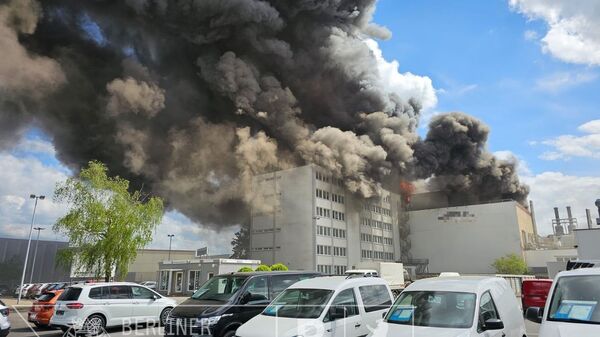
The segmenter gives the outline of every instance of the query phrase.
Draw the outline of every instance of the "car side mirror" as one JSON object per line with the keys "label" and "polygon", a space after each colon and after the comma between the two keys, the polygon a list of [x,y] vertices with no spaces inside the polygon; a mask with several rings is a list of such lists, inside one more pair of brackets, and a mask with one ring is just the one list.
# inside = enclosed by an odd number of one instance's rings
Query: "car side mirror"
{"label": "car side mirror", "polygon": [[152,298],[154,301],[158,300],[159,298],[157,295],[153,295]]}
{"label": "car side mirror", "polygon": [[543,308],[537,307],[528,307],[526,311],[526,319],[533,322],[537,323],[541,323],[543,319]]}
{"label": "car side mirror", "polygon": [[491,319],[489,319],[484,322],[484,329],[487,330],[499,330],[504,329],[504,325],[502,320],[493,318]]}
{"label": "car side mirror", "polygon": [[334,306],[336,307],[331,307],[329,310],[329,319],[330,321],[334,321],[340,319],[342,319],[346,317],[346,308],[338,306]]}
{"label": "car side mirror", "polygon": [[382,318],[385,318],[388,313],[388,311],[384,311],[382,314]]}
{"label": "car side mirror", "polygon": [[241,296],[240,300],[240,304],[244,305],[251,301],[252,296],[250,292],[246,292]]}

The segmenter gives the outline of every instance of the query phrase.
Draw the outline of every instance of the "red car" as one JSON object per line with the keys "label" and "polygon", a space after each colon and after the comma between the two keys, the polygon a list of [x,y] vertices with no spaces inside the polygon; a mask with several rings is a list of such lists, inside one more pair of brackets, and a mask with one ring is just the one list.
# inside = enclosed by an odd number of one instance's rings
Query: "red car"
{"label": "red car", "polygon": [[39,297],[33,304],[28,314],[28,321],[34,323],[37,327],[44,326],[49,326],[51,317],[54,315],[54,310],[55,304],[58,298],[64,290],[58,290],[56,291],[52,291],[46,292]]}
{"label": "red car", "polygon": [[524,279],[522,282],[522,296],[521,294],[523,312],[526,312],[527,308],[532,307],[538,307],[542,308],[544,307],[550,290],[552,285],[553,280],[549,279]]}

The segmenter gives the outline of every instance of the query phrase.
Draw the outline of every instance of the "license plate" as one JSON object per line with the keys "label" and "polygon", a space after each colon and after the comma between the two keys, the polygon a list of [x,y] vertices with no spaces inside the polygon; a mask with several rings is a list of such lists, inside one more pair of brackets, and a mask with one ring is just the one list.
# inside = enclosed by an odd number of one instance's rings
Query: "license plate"
{"label": "license plate", "polygon": [[63,315],[64,315],[64,311],[62,310],[57,310],[55,314],[60,316]]}
{"label": "license plate", "polygon": [[36,320],[37,318],[37,314],[30,314],[29,319],[32,320]]}

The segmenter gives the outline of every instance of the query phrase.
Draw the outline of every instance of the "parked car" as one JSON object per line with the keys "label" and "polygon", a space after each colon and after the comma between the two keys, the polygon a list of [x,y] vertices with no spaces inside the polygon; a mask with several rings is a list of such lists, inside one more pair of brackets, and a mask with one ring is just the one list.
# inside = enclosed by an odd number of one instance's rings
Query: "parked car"
{"label": "parked car", "polygon": [[8,307],[0,300],[0,337],[4,337],[8,335],[10,331],[11,325],[9,319],[9,313],[10,311]]}
{"label": "parked car", "polygon": [[600,268],[586,268],[561,272],[556,275],[550,292],[551,296],[545,310],[540,307],[529,307],[526,313],[527,319],[541,324],[538,337],[558,337],[562,336],[593,337],[600,336],[600,307],[598,303],[600,299]]}
{"label": "parked car", "polygon": [[521,294],[521,298],[523,313],[526,313],[527,308],[532,307],[544,307],[550,290],[553,282],[553,280],[549,279],[525,279],[522,281]]}
{"label": "parked car", "polygon": [[71,329],[77,331],[84,331],[92,335],[100,334],[106,327],[112,327],[142,323],[157,323],[164,324],[170,312],[177,303],[172,299],[164,297],[146,287],[132,283],[102,283],[100,284],[79,284],[71,286],[65,289],[58,299],[55,305],[55,312],[50,321],[50,325],[60,328],[64,331]]}
{"label": "parked car", "polygon": [[521,337],[526,336],[524,321],[514,292],[507,281],[501,278],[489,277],[438,277],[415,281],[398,297],[390,310],[370,336],[374,337],[411,336],[418,337],[422,336],[433,337],[502,337]]}
{"label": "parked car", "polygon": [[37,284],[33,284],[33,286],[28,289],[27,289],[26,293],[23,297],[29,298],[32,299],[36,296],[38,289],[43,285],[38,283]]}
{"label": "parked car", "polygon": [[34,285],[32,284],[24,284],[22,290],[19,284],[16,288],[13,295],[14,297],[18,297],[19,295],[19,293],[21,293],[21,297],[25,297],[27,294],[28,289],[32,287]]}
{"label": "parked car", "polygon": [[233,337],[236,329],[244,323],[261,312],[277,295],[296,282],[315,277],[321,274],[313,272],[256,272],[254,273],[234,273],[215,276],[202,285],[190,298],[173,309],[165,327],[165,336],[185,336],[198,334],[205,335],[211,335],[215,337]]}
{"label": "parked car", "polygon": [[155,281],[143,281],[145,282],[141,282],[140,284],[149,288],[155,290],[157,286],[157,282]]}
{"label": "parked car", "polygon": [[37,298],[37,297],[42,295],[51,284],[52,283],[43,283],[37,288],[34,295],[33,294],[33,298]]}
{"label": "parked car", "polygon": [[316,337],[337,336],[351,337],[366,336],[375,326],[392,304],[393,294],[387,282],[381,278],[349,278],[337,276],[316,278],[299,282],[293,285],[280,294],[261,314],[253,318],[239,328],[234,336],[245,337],[314,336]]}
{"label": "parked car", "polygon": [[58,299],[63,292],[63,290],[58,290],[56,291],[52,291],[46,292],[39,296],[30,309],[28,316],[28,321],[39,327],[42,326],[49,326],[51,318],[54,314],[55,308],[55,304]]}

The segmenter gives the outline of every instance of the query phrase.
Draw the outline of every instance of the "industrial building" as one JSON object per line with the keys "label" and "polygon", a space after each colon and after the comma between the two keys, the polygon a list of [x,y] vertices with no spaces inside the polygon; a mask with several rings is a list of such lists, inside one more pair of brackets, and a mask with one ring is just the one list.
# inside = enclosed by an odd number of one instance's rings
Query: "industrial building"
{"label": "industrial building", "polygon": [[[65,281],[69,280],[69,268],[60,267],[57,263],[57,254],[59,250],[68,247],[68,242],[52,241],[42,241],[36,242],[34,239],[31,244],[30,253],[25,281],[42,282]],[[12,286],[20,284],[26,252],[27,252],[28,239],[0,238],[0,285]],[[34,261],[35,254],[35,263],[32,277],[31,272]],[[37,245],[37,254],[34,253]]]}
{"label": "industrial building", "polygon": [[402,207],[400,195],[382,189],[378,196],[370,199],[362,199],[347,191],[341,179],[314,165],[308,165],[290,169],[259,175],[253,178],[253,195],[250,236],[250,259],[262,260],[264,264],[283,263],[295,270],[313,270],[334,274],[343,274],[346,269],[364,265],[377,261],[398,261],[401,257],[401,242],[399,222]]}
{"label": "industrial building", "polygon": [[496,272],[492,265],[495,260],[508,254],[515,254],[524,257],[524,251],[528,249],[535,249],[537,237],[533,219],[528,209],[515,201],[511,200],[451,207],[447,206],[439,207],[440,203],[448,205],[442,194],[432,195],[426,195],[427,203],[421,196],[415,194],[408,217],[410,232],[411,253],[413,258],[427,260],[429,273],[456,272],[467,274],[491,274]]}

